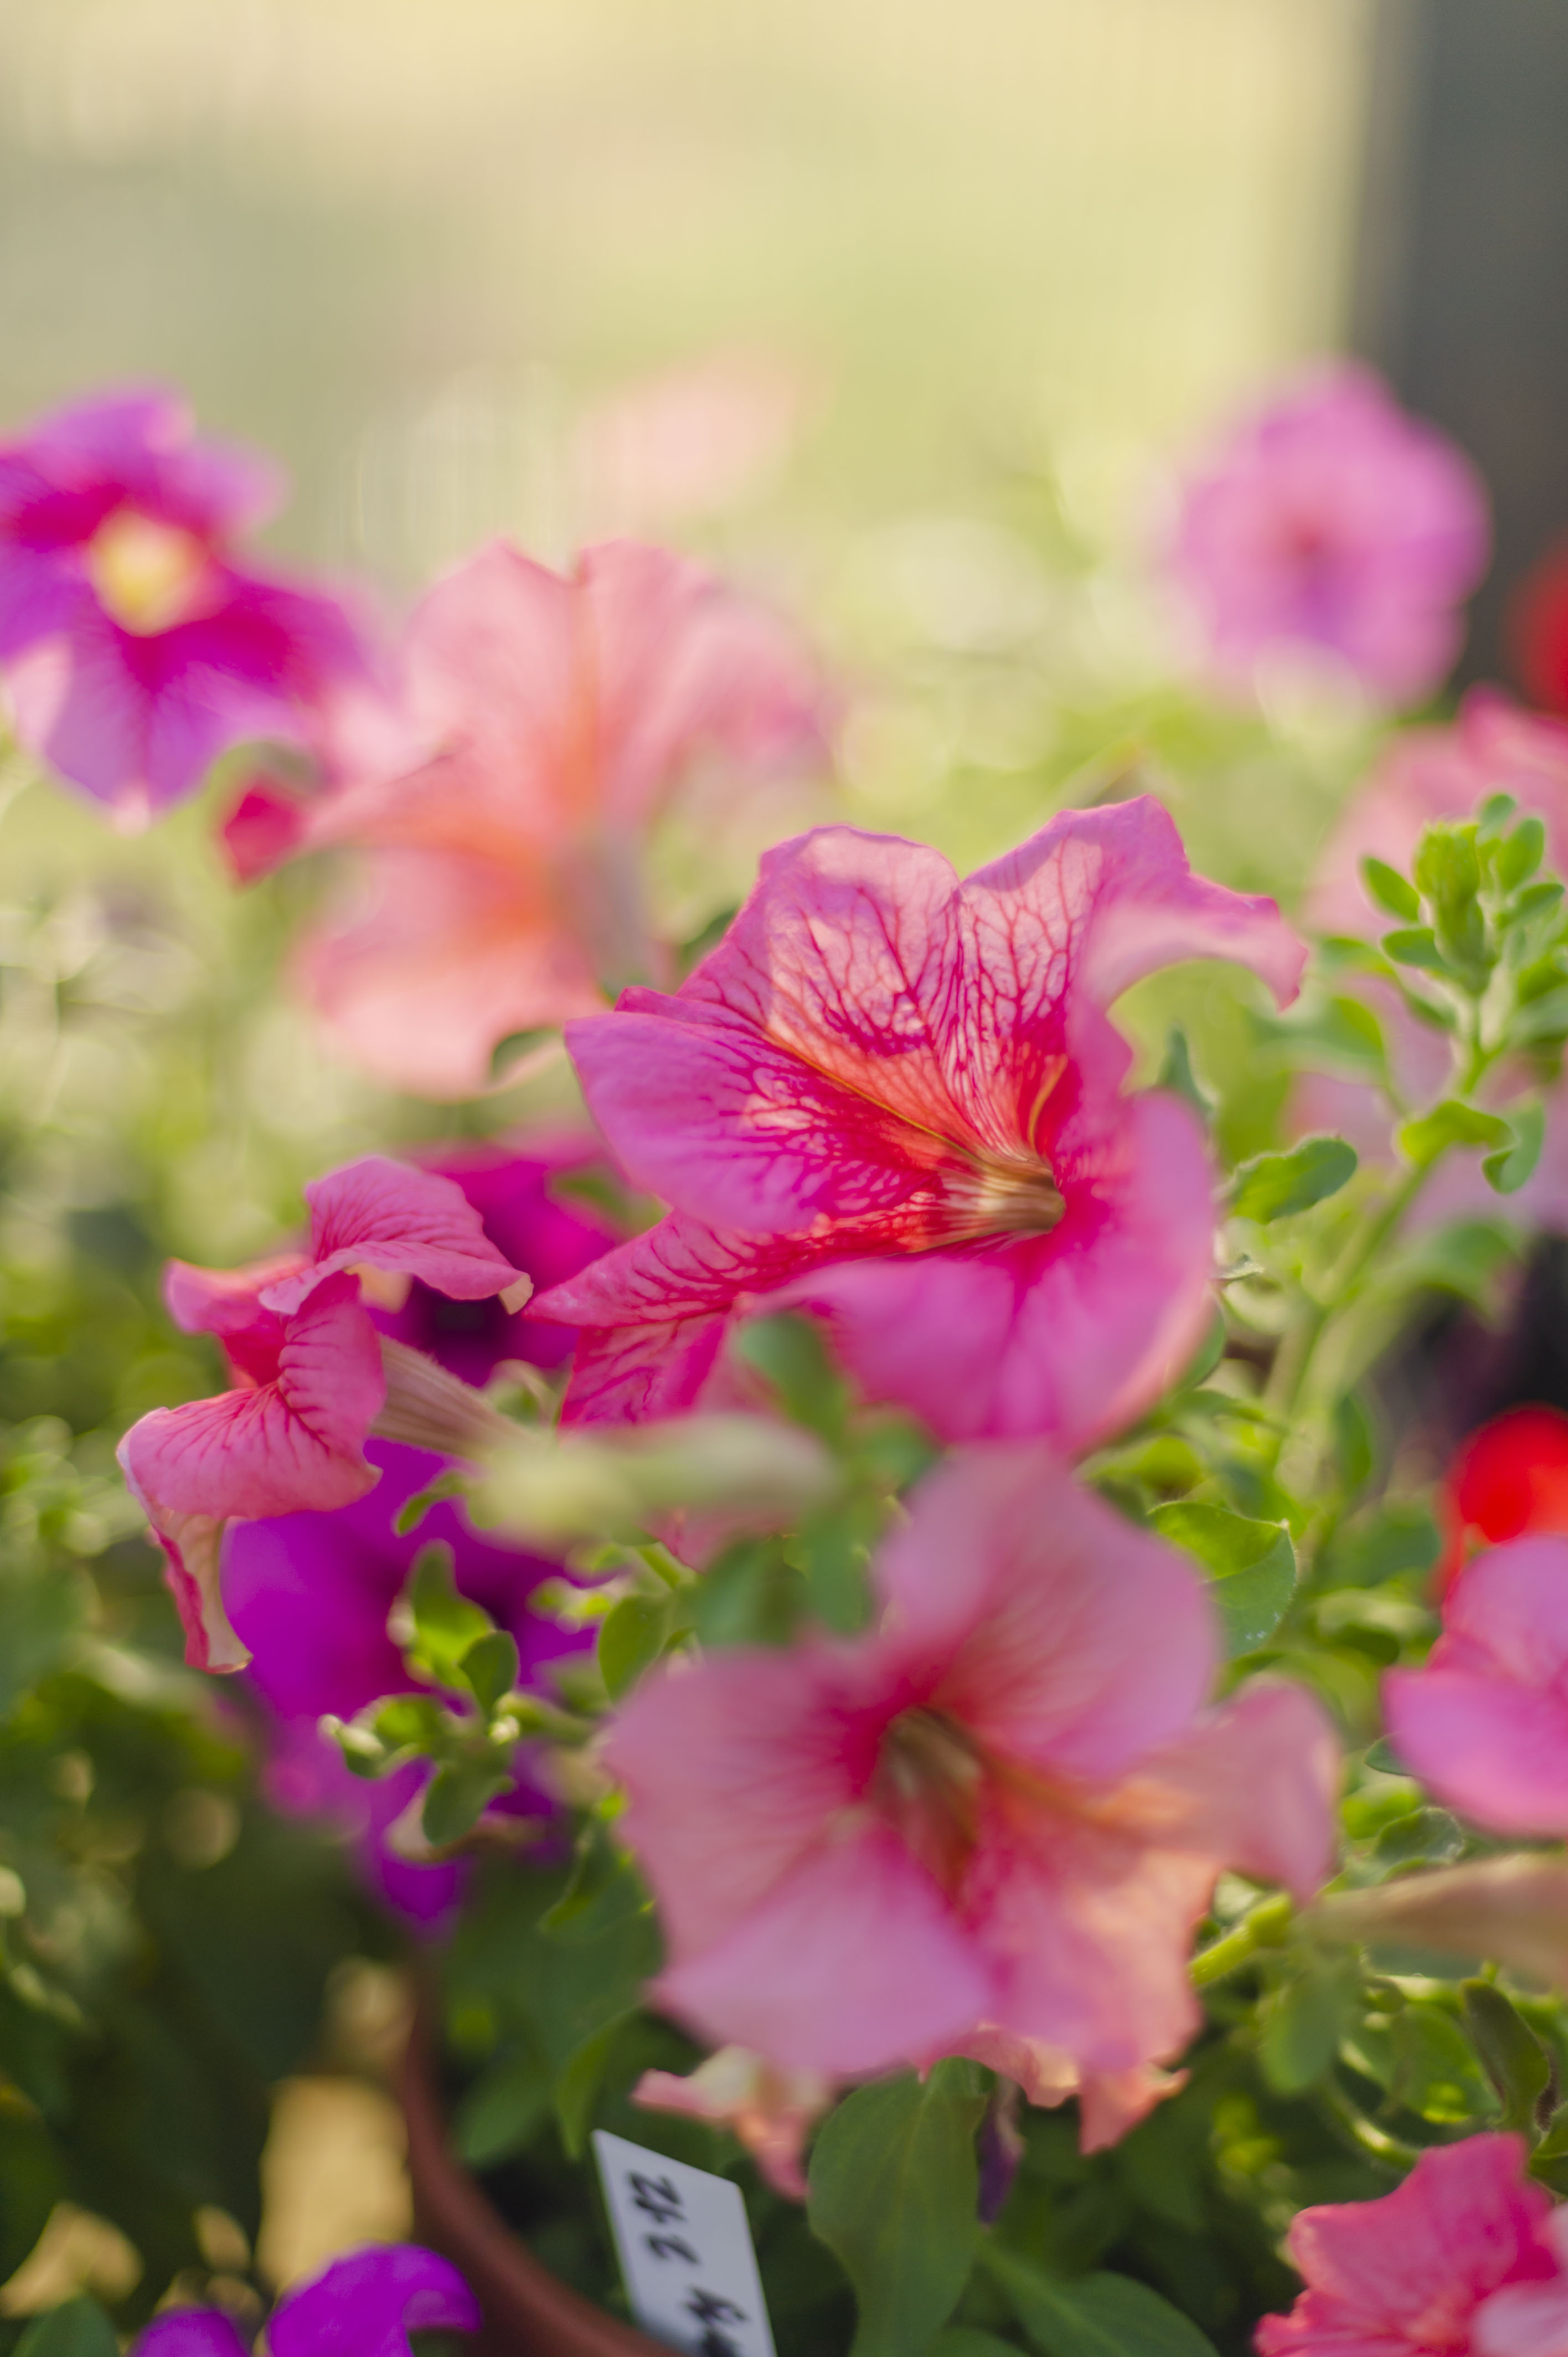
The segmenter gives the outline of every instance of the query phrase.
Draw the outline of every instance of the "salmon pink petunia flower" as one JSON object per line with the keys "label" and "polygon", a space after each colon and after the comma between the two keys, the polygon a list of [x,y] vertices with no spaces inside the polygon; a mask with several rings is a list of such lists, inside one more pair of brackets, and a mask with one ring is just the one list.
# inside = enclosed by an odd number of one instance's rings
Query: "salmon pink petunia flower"
{"label": "salmon pink petunia flower", "polygon": [[803,1306],[827,1319],[844,1361],[870,1395],[904,1404],[946,1439],[1049,1433],[1079,1448],[1142,1411],[1186,1363],[1209,1318],[1215,1216],[1208,1155],[1197,1118],[1174,1094],[1122,1092],[1132,1053],[1105,1011],[1129,984],[1177,958],[1214,955],[1251,964],[1284,1001],[1295,992],[1305,952],[1270,900],[1242,897],[1192,875],[1169,815],[1146,799],[1058,818],[1020,849],[962,882],[936,851],[843,827],[821,829],[767,855],[758,884],[725,939],[672,996],[628,991],[615,1014],[573,1024],[567,1037],[592,1112],[627,1172],[674,1207],[666,1222],[542,1297],[531,1312],[582,1328],[567,1415],[595,1420],[667,1414],[693,1404],[714,1378],[727,1323],[756,1307]]}
{"label": "salmon pink petunia flower", "polygon": [[[219,1575],[222,1530],[227,1519],[338,1508],[370,1489],[378,1478],[362,1445],[388,1403],[386,1352],[361,1299],[360,1270],[420,1280],[456,1299],[525,1298],[530,1281],[497,1252],[458,1187],[437,1176],[372,1156],[331,1174],[305,1189],[311,1214],[309,1249],[235,1271],[217,1272],[172,1262],[166,1275],[166,1306],[184,1331],[214,1333],[231,1365],[237,1386],[217,1396],[149,1413],[127,1433],[118,1449],[122,1468],[167,1557],[167,1576],[186,1629],[188,1658],[195,1666],[224,1670],[242,1667],[245,1656],[224,1613]],[[433,1383],[452,1383],[431,1365]]]}
{"label": "salmon pink petunia flower", "polygon": [[235,556],[233,544],[275,507],[280,487],[275,469],[252,452],[195,436],[189,411],[177,395],[156,391],[109,396],[59,410],[0,449],[0,658],[17,735],[27,748],[112,809],[123,824],[139,824],[194,789],[216,756],[247,737],[297,737],[312,706],[338,682],[365,675],[365,655],[357,629],[339,601]]}
{"label": "salmon pink petunia flower", "polygon": [[853,2077],[972,2047],[981,2034],[1042,2041],[1086,2074],[1133,2072],[1180,2053],[1200,2018],[1187,1972],[1191,1938],[1224,1864],[1309,1897],[1328,1872],[1337,1747],[1319,1706],[1300,1687],[1259,1683],[1214,1713],[1202,1707],[1218,1658],[1213,1610],[1186,1558],[1117,1516],[1041,1450],[1011,1446],[966,1451],[929,1478],[875,1566],[881,1624],[856,1641],[811,1638],[787,1651],[736,1650],[656,1671],[621,1712],[605,1757],[628,1794],[623,1830],[660,1902],[670,1955],[651,1996],[705,2038],[744,2045],[783,2069]]}
{"label": "salmon pink petunia flower", "polygon": [[1376,704],[1396,706],[1418,701],[1441,683],[1462,643],[1461,605],[1484,573],[1490,545],[1487,500],[1480,479],[1465,456],[1438,431],[1402,412],[1380,381],[1363,367],[1339,366],[1313,372],[1246,420],[1186,484],[1170,557],[1171,571],[1200,630],[1208,669],[1223,685],[1246,691],[1271,660],[1305,657],[1338,664]]}
{"label": "salmon pink petunia flower", "polygon": [[1389,1672],[1382,1682],[1389,1738],[1403,1764],[1447,1805],[1496,1833],[1542,1836],[1568,1835],[1568,1538],[1541,1535],[1518,1538],[1474,1559],[1451,1587],[1444,1603],[1443,1633],[1423,1668]]}
{"label": "salmon pink petunia flower", "polygon": [[785,626],[690,562],[625,540],[588,549],[564,577],[499,543],[435,586],[414,616],[403,658],[404,726],[424,752],[400,769],[385,762],[297,808],[257,788],[231,821],[235,862],[252,874],[269,852],[348,845],[362,854],[346,902],[304,951],[304,986],[332,1035],[359,1062],[392,1083],[437,1099],[472,1094],[490,1085],[493,1051],[506,1039],[597,1009],[623,981],[660,977],[665,960],[642,897],[641,857],[649,829],[677,787],[704,757],[750,775],[821,750],[824,700],[816,675]]}
{"label": "salmon pink petunia flower", "polygon": [[[1552,2205],[1547,2190],[1524,2178],[1526,2147],[1519,2136],[1489,2132],[1423,2153],[1402,2186],[1378,2200],[1305,2208],[1293,2222],[1284,2247],[1307,2286],[1288,2315],[1265,2317],[1256,2330],[1259,2357],[1547,2357],[1559,2344],[1520,2342],[1511,2332],[1509,2303],[1521,2295],[1504,2287],[1546,2287],[1558,2274],[1556,2255],[1541,2232]],[[1500,2333],[1491,2337],[1494,2300]]]}

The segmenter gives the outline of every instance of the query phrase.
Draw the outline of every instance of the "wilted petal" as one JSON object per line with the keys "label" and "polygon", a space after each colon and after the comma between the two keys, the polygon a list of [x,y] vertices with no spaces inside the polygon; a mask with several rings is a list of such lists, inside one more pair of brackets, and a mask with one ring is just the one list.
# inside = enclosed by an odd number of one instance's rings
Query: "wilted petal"
{"label": "wilted petal", "polygon": [[967,2036],[960,2050],[971,2059],[1015,2081],[1031,2104],[1048,2109],[1074,2098],[1079,2105],[1079,2147],[1087,2153],[1110,2147],[1159,2104],[1185,2085],[1187,2073],[1142,2065],[1113,2072],[1085,2072],[1066,2053],[1037,2040],[1020,2037],[984,2023]]}
{"label": "wilted petal", "polygon": [[221,1517],[169,1511],[149,1499],[139,1488],[127,1446],[131,1434],[120,1444],[119,1458],[130,1489],[147,1515],[152,1534],[165,1555],[165,1580],[174,1599],[185,1635],[187,1665],[213,1673],[229,1673],[246,1667],[251,1654],[228,1620],[219,1576],[225,1524]]}
{"label": "wilted petal", "polygon": [[800,2163],[805,2139],[812,2125],[834,2100],[835,2083],[821,2072],[781,2070],[744,2048],[730,2045],[710,2055],[696,2070],[685,2077],[661,2071],[646,2071],[631,2092],[631,2102],[643,2107],[695,2118],[730,2130],[756,2159],[766,2180],[787,2198],[803,2202],[808,2190]]}

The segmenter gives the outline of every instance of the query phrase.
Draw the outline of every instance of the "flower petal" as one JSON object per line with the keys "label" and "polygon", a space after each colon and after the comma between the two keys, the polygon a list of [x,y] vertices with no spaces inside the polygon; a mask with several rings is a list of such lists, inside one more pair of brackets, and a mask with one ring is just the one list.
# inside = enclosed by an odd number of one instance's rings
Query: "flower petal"
{"label": "flower petal", "polygon": [[145,2327],[133,2344],[135,2357],[248,2357],[248,2346],[231,2318],[221,2310],[207,2307],[176,2307],[160,2312]]}
{"label": "flower petal", "polygon": [[266,1307],[286,1313],[295,1309],[325,1278],[361,1264],[413,1275],[452,1299],[474,1300],[493,1297],[515,1284],[521,1275],[489,1240],[478,1214],[456,1182],[427,1170],[372,1155],[305,1187],[312,1224],[312,1264],[266,1286],[262,1296]]}
{"label": "flower petal", "polygon": [[410,2357],[410,2330],[475,2331],[482,2321],[478,2303],[457,2270],[434,2252],[409,2244],[365,2248],[344,2255],[281,2300],[266,2327],[271,2357],[322,2357],[322,2352],[352,2349],[355,2357]]}
{"label": "flower petal", "polygon": [[977,1948],[957,1925],[936,1885],[892,1833],[878,1824],[816,1846],[714,1944],[669,1967],[650,1987],[654,1999],[711,2037],[749,2046],[785,2068],[852,2077],[889,2068],[909,2055],[949,2047],[992,2002],[991,1977]]}
{"label": "flower petal", "polygon": [[1127,1523],[1037,1447],[1012,1444],[960,1451],[919,1484],[910,1499],[910,1517],[883,1543],[875,1579],[888,1608],[887,1639],[908,1656],[935,1664],[931,1705],[969,1728],[993,1755],[1070,1775],[1101,1780],[1117,1777],[1188,1727],[1206,1697],[1218,1657],[1212,1612],[1199,1578],[1178,1551]]}
{"label": "flower petal", "polygon": [[160,1515],[252,1516],[342,1505],[371,1486],[376,1476],[361,1454],[364,1442],[385,1394],[375,1329],[358,1302],[356,1280],[339,1275],[327,1279],[287,1323],[274,1382],[151,1413],[132,1428],[121,1445],[121,1461],[139,1495]]}

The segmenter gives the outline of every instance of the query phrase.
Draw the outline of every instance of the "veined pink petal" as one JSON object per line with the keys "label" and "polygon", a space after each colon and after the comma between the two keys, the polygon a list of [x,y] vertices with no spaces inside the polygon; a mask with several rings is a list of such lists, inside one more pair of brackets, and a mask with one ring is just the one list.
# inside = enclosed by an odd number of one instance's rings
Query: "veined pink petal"
{"label": "veined pink petal", "polygon": [[149,1413],[124,1437],[121,1459],[139,1496],[155,1503],[159,1513],[254,1516],[341,1505],[371,1487],[376,1476],[362,1456],[363,1443],[385,1394],[379,1340],[358,1298],[357,1281],[342,1275],[327,1278],[287,1322],[274,1380],[256,1387]]}
{"label": "veined pink petal", "polygon": [[490,1243],[478,1212],[456,1183],[429,1170],[372,1155],[306,1186],[305,1196],[311,1211],[311,1261],[306,1266],[267,1286],[261,1296],[266,1307],[287,1315],[300,1305],[327,1277],[361,1264],[412,1275],[453,1299],[486,1299],[514,1286],[521,1275]]}
{"label": "veined pink petal", "polygon": [[1095,1187],[1076,1188],[1058,1227],[1047,1238],[1022,1238],[968,1251],[831,1260],[777,1289],[776,1305],[810,1307],[825,1319],[840,1354],[870,1398],[900,1401],[946,1440],[1048,1433],[1074,1454],[1140,1415],[1182,1372],[1202,1339],[1211,1317],[1213,1200],[1208,1161],[1195,1117],[1177,1099],[1156,1092],[1127,1103],[1114,1156],[1107,1155]]}
{"label": "veined pink petal", "polygon": [[918,1486],[909,1520],[886,1539],[875,1566],[888,1647],[932,1664],[931,1701],[997,1752],[1047,1770],[1096,1780],[1122,1775],[1188,1727],[1208,1693],[1219,1654],[1211,1607],[1190,1565],[1165,1544],[1137,1529],[1075,1480],[1037,1445],[1009,1444],[959,1451]]}
{"label": "veined pink petal", "polygon": [[731,2041],[764,2050],[779,2066],[847,2077],[886,2070],[911,2053],[942,2049],[990,2007],[993,1979],[981,1953],[954,1922],[936,1885],[891,1833],[869,1824],[814,1846],[728,1933],[699,1954],[674,1960],[651,1986],[656,1998],[677,2015]]}
{"label": "veined pink petal", "polygon": [[1545,2188],[1525,2179],[1523,2140],[1514,2135],[1487,2133],[1424,2152],[1402,2184],[1380,2200],[1310,2207],[1298,2213],[1286,2237],[1286,2251],[1307,2284],[1289,2315],[1265,2317],[1257,2331],[1260,2357],[1388,2357],[1389,2352],[1462,2352],[1471,2347],[1470,2329],[1479,2304],[1507,2283],[1545,2279],[1556,2270],[1539,2233],[1552,2203]]}

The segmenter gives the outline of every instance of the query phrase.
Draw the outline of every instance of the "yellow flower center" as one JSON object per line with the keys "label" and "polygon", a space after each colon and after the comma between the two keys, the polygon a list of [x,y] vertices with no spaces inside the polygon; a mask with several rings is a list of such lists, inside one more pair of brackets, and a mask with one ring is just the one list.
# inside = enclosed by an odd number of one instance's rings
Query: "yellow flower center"
{"label": "yellow flower center", "polygon": [[111,515],[93,536],[87,551],[87,568],[91,584],[106,611],[124,629],[138,636],[164,632],[189,616],[209,567],[209,552],[194,533],[124,508]]}

